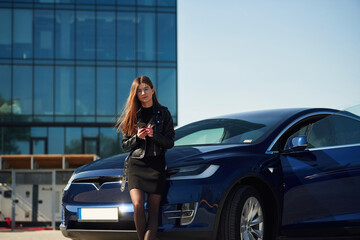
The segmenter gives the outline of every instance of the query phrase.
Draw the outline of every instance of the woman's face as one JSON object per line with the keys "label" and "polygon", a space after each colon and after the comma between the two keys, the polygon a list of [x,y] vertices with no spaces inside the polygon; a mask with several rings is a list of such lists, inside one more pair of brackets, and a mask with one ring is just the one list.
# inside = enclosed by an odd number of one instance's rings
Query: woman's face
{"label": "woman's face", "polygon": [[148,84],[142,83],[141,83],[138,88],[137,91],[137,96],[143,107],[150,107],[153,105],[153,101],[152,96],[154,93],[154,89],[151,88]]}

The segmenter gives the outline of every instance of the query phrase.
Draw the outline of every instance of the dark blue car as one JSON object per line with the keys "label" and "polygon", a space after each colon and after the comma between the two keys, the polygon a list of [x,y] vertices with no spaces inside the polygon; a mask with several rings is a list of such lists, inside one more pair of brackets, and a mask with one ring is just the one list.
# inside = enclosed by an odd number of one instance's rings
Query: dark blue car
{"label": "dark blue car", "polygon": [[[308,238],[359,239],[360,233],[360,117],[350,111],[341,111],[330,109],[279,109],[236,114],[209,119],[192,123],[176,130],[175,147],[167,151],[166,155],[168,178],[168,187],[161,204],[158,239],[215,239],[219,240],[238,239],[304,239]],[[137,239],[133,218],[133,209],[128,190],[120,191],[123,164],[126,154],[101,159],[81,167],[75,171],[64,191],[62,207],[63,214],[61,228],[64,236],[75,239]]]}

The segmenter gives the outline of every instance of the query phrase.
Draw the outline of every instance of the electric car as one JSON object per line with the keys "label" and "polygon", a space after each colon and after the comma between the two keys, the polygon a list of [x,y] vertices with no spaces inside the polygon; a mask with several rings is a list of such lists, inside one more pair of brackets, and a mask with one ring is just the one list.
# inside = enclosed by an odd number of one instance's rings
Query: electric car
{"label": "electric car", "polygon": [[[163,196],[160,208],[158,239],[215,239],[219,240],[238,239],[288,239],[325,238],[338,239],[345,237],[356,239],[360,234],[360,118],[356,111],[343,111],[321,108],[294,108],[257,111],[234,114],[197,121],[176,129],[175,146],[166,152],[167,172],[167,190]],[[133,208],[128,190],[120,191],[125,153],[95,161],[76,170],[64,190],[62,202],[62,220],[60,228],[64,236],[74,239],[137,239],[136,231],[133,219]]]}

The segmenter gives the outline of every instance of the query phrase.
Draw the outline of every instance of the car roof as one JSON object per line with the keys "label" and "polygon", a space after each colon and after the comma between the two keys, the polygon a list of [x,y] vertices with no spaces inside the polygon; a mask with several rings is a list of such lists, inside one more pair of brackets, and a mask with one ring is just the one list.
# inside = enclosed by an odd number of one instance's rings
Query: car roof
{"label": "car roof", "polygon": [[237,113],[236,113],[215,117],[212,119],[226,118],[235,119],[239,119],[249,117],[260,117],[265,116],[263,117],[272,116],[283,116],[284,120],[291,117],[295,115],[299,115],[318,112],[335,112],[339,111],[339,110],[327,108],[284,108],[282,109],[274,109],[260,110]]}

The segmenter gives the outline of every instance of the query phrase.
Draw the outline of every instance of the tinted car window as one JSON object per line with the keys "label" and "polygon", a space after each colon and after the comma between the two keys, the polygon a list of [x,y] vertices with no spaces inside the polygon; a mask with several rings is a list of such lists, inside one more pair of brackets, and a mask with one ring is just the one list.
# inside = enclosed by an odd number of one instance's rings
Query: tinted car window
{"label": "tinted car window", "polygon": [[338,116],[334,115],[332,118],[336,136],[338,146],[339,145],[343,145],[360,143],[360,118],[358,121],[354,118],[347,117],[343,116]]}
{"label": "tinted car window", "polygon": [[197,122],[187,125],[176,130],[175,139],[175,146],[191,145],[214,144],[238,144],[236,143],[246,144],[253,143],[266,134],[269,130],[279,119],[275,119],[267,118],[252,120],[228,119],[223,118],[219,119],[210,119]]}
{"label": "tinted car window", "polygon": [[360,143],[360,121],[355,118],[339,115],[332,115],[317,122],[311,125],[308,136],[308,142],[309,148],[333,146],[353,144]]}

